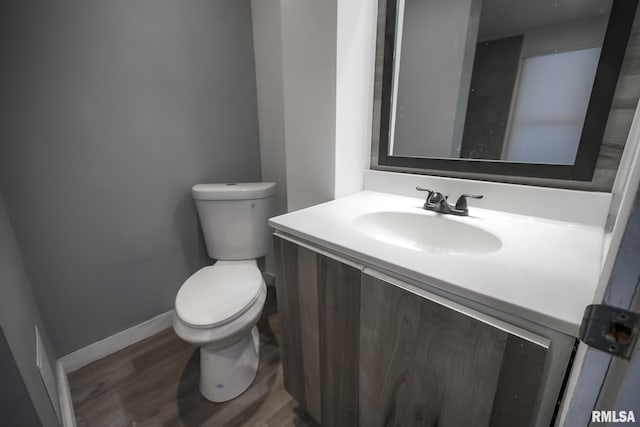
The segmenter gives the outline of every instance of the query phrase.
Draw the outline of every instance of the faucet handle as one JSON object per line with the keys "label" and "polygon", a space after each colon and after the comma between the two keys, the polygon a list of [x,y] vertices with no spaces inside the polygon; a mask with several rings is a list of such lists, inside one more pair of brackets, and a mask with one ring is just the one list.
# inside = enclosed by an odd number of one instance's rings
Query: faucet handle
{"label": "faucet handle", "polygon": [[423,209],[428,209],[429,206],[431,202],[430,201],[431,198],[434,193],[435,193],[434,190],[424,188],[417,186],[416,185],[416,190],[420,191],[424,191],[428,193],[427,194],[424,205],[423,204]]}
{"label": "faucet handle", "polygon": [[423,188],[419,186],[416,186],[416,190],[421,191],[427,192],[428,193],[426,198],[427,202],[429,202],[428,201],[434,193],[434,190]]}
{"label": "faucet handle", "polygon": [[455,208],[457,210],[468,210],[467,202],[467,198],[479,199],[483,199],[483,195],[478,195],[462,194],[458,199],[456,203]]}
{"label": "faucet handle", "polygon": [[433,193],[434,191],[430,189],[423,188],[419,186],[416,186],[416,190],[421,191],[427,191],[425,192]]}

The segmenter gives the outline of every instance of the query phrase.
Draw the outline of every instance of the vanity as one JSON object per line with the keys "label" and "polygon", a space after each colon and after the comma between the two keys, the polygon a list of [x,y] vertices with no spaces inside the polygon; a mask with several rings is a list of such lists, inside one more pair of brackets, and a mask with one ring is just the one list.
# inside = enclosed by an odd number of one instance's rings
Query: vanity
{"label": "vanity", "polygon": [[282,334],[282,354],[285,388],[318,423],[327,426],[437,425],[548,426],[553,419],[567,373],[585,306],[591,303],[601,263],[603,231],[601,227],[489,210],[471,206],[467,217],[444,214],[423,210],[424,199],[367,191],[271,219],[276,263],[276,282]]}
{"label": "vanity", "polygon": [[[276,265],[276,283],[282,335],[281,347],[285,388],[314,419],[323,426],[555,426],[586,305],[592,304],[608,242],[605,231],[618,167],[638,97],[632,83],[640,74],[637,62],[640,20],[635,13],[639,2],[617,0],[536,2],[379,0],[370,169],[365,171],[364,191],[271,219]],[[468,216],[463,216],[464,204],[446,204],[462,194],[484,195],[484,200],[469,200]],[[434,190],[427,197],[416,186]]]}

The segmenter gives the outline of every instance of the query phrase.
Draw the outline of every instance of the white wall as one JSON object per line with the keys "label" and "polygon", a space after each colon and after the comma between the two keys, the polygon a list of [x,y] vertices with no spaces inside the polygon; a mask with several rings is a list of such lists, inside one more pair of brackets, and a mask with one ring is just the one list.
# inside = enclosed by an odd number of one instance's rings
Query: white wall
{"label": "white wall", "polygon": [[371,127],[373,104],[372,92],[375,63],[375,41],[377,14],[377,0],[338,0],[337,36],[336,140],[335,193],[336,198],[360,191],[364,188],[364,171],[369,168],[370,156]]}
{"label": "white wall", "polygon": [[252,10],[253,34],[257,90],[257,94],[262,180],[276,182],[276,209],[278,215],[287,211],[287,190],[285,159],[284,101],[283,94],[281,21],[280,10],[280,0],[252,0],[251,5]]}
{"label": "white wall", "polygon": [[334,199],[335,152],[336,54],[336,0],[281,0],[284,111],[287,189],[287,202],[289,211]]}
{"label": "white wall", "polygon": [[362,190],[364,169],[368,168],[371,121],[377,0],[331,0],[327,1],[297,0],[253,0],[253,21],[257,79],[263,179],[283,180],[287,183],[281,186],[280,200],[282,208],[284,200],[289,211],[303,208]]}
{"label": "white wall", "polygon": [[462,125],[465,113],[476,42],[476,34],[480,9],[478,0],[466,0],[456,1],[440,0],[436,1],[406,0],[405,7],[402,46],[402,53],[399,63],[399,81],[395,122],[394,155],[440,157],[449,158],[453,147],[459,147],[462,136]]}

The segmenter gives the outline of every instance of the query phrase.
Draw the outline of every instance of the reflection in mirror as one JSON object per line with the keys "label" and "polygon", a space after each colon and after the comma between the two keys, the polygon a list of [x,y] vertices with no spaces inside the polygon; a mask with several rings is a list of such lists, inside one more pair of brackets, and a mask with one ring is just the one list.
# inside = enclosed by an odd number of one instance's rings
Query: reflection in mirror
{"label": "reflection in mirror", "polygon": [[387,153],[392,156],[462,159],[479,159],[525,163],[573,165],[576,160],[612,5],[612,0],[539,0],[534,2],[523,0],[398,0],[396,8],[396,35],[394,49],[388,148]]}

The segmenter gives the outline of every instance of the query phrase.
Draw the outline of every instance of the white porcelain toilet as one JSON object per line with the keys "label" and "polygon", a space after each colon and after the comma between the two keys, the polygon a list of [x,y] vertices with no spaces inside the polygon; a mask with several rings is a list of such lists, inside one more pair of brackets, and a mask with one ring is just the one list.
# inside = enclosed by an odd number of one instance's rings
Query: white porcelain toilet
{"label": "white porcelain toilet", "polygon": [[176,297],[173,327],[177,335],[184,340],[199,346],[201,359],[200,390],[205,399],[215,402],[222,402],[235,398],[246,390],[254,380],[257,371],[259,358],[259,338],[256,324],[260,318],[266,297],[266,286],[255,259],[267,254],[271,246],[269,230],[267,220],[273,213],[274,183],[231,183],[227,184],[197,184],[192,189],[192,196],[195,201],[209,256],[218,261],[213,265],[202,268],[189,277],[180,288]]}

